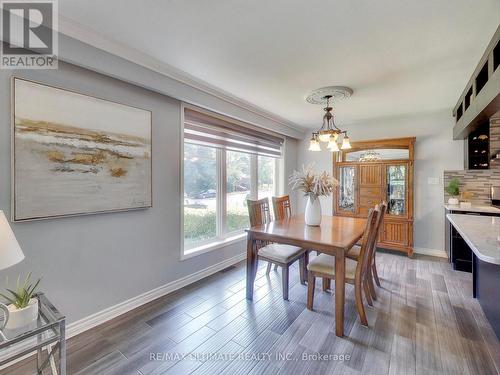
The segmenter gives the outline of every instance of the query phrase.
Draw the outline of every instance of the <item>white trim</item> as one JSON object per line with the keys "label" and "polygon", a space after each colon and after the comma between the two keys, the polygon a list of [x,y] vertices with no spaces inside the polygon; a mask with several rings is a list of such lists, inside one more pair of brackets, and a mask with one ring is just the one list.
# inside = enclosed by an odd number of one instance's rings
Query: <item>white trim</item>
{"label": "white trim", "polygon": [[414,247],[414,253],[420,254],[423,255],[433,256],[443,258],[448,258],[446,251],[437,249],[433,249],[417,247]]}
{"label": "white trim", "polygon": [[[241,261],[246,259],[246,253],[242,253],[233,257],[181,278],[127,300],[105,309],[70,324],[66,328],[66,341],[75,336],[93,328],[143,305],[173,292],[195,282],[212,275]],[[33,355],[35,353],[24,356],[3,366],[0,366],[0,371]],[[16,350],[20,351],[28,347],[26,345],[20,344],[15,346]]]}
{"label": "white trim", "polygon": [[180,259],[181,261],[195,257],[205,253],[225,247],[229,245],[243,241],[246,237],[246,233],[240,233],[224,239],[218,240],[214,240],[205,244],[198,246],[194,248],[185,250]]}
{"label": "white trim", "polygon": [[161,74],[176,81],[201,91],[240,108],[279,124],[293,131],[305,134],[307,129],[242,99],[230,93],[185,72],[150,55],[146,54],[115,40],[105,37],[98,32],[64,16],[59,15],[59,32],[65,35],[120,57],[141,66]]}

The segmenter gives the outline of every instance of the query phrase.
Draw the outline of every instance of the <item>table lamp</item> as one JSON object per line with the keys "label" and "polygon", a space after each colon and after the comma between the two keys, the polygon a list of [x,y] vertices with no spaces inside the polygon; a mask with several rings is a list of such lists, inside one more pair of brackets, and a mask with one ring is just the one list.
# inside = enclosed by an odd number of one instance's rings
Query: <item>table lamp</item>
{"label": "table lamp", "polygon": [[[4,214],[0,209],[0,270],[8,268],[20,262],[24,259],[24,255]],[[0,322],[0,331],[6,325],[9,317],[9,311],[6,305],[0,303],[0,310],[3,310],[5,314],[4,322]]]}

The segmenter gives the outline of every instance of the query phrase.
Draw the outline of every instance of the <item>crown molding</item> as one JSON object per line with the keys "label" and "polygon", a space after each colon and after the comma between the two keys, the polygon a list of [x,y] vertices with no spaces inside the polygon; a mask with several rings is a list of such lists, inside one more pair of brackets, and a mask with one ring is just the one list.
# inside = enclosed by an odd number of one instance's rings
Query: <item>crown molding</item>
{"label": "crown molding", "polygon": [[[185,72],[147,54],[146,54],[115,40],[105,37],[97,32],[69,18],[59,15],[59,28],[58,32],[67,36],[94,47],[102,50],[153,71],[190,87],[196,89],[233,105],[241,109],[245,110],[297,132],[304,134],[307,130],[303,127],[257,106],[230,93]],[[183,98],[177,98],[176,99],[183,100]]]}

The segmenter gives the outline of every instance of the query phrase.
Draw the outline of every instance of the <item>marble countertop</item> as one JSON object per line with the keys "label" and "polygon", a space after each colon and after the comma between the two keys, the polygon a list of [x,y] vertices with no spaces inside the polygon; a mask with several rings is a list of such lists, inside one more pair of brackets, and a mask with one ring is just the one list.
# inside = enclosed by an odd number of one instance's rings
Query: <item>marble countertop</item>
{"label": "marble countertop", "polygon": [[447,218],[470,247],[478,258],[485,262],[500,265],[500,218],[493,216],[474,216],[463,214],[447,214]]}
{"label": "marble countertop", "polygon": [[496,213],[500,214],[500,208],[492,207],[494,206],[482,205],[473,205],[469,208],[463,208],[459,206],[461,205],[455,205],[445,204],[444,206],[446,210],[453,211],[471,212],[486,213]]}

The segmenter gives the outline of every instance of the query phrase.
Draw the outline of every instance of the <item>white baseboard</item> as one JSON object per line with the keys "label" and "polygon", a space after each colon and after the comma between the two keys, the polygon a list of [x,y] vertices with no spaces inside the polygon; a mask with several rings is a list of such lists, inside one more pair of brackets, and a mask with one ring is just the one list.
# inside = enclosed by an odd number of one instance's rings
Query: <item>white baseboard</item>
{"label": "white baseboard", "polygon": [[[80,320],[67,325],[66,330],[66,339],[70,338],[84,332],[119,316],[145,304],[175,291],[204,278],[214,274],[239,262],[246,259],[246,252],[233,257],[213,265],[177,280],[175,280],[164,285],[122,302],[86,317]],[[28,354],[4,366],[0,366],[0,370],[4,369],[32,355]],[[16,346],[17,350],[25,349],[24,345]]]}
{"label": "white baseboard", "polygon": [[106,322],[147,303],[173,292],[222,270],[239,262],[246,258],[246,252],[238,255],[208,267],[192,274],[171,282],[147,292],[105,309],[80,320],[72,323],[67,326],[67,338],[70,338],[83,332]]}
{"label": "white baseboard", "polygon": [[447,253],[443,250],[433,249],[417,247],[414,247],[414,253],[431,256],[439,257],[444,258],[448,258]]}

